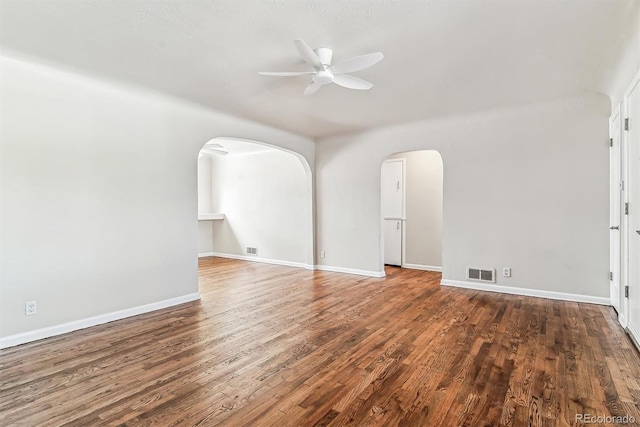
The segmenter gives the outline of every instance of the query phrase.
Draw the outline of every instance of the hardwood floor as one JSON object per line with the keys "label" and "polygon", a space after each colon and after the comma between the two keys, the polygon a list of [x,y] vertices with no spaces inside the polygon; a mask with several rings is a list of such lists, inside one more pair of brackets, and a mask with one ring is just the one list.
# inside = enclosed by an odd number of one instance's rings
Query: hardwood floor
{"label": "hardwood floor", "polygon": [[553,426],[576,425],[576,414],[631,416],[640,422],[640,357],[608,307],[441,287],[439,273],[388,268],[384,280],[216,258],[200,259],[200,301],[0,351],[0,425],[41,426],[153,425],[304,426],[322,425],[419,426]]}

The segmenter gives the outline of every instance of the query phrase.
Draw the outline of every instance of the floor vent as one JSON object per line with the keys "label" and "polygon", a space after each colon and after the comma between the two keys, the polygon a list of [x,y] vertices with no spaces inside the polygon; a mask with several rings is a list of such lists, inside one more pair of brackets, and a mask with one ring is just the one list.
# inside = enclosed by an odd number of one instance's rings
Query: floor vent
{"label": "floor vent", "polygon": [[495,269],[485,269],[481,268],[467,267],[467,279],[470,280],[485,282],[495,283],[496,271]]}
{"label": "floor vent", "polygon": [[255,247],[246,247],[246,253],[250,255],[257,255],[257,248]]}

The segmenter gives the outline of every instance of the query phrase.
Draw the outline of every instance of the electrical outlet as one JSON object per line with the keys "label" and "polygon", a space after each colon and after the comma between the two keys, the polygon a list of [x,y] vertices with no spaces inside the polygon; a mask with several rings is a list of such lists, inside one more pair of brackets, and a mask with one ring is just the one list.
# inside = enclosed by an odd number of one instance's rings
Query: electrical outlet
{"label": "electrical outlet", "polygon": [[510,276],[511,278],[511,268],[507,267],[504,267],[503,270],[503,277],[509,278]]}
{"label": "electrical outlet", "polygon": [[320,257],[323,258],[325,258],[325,251],[321,251],[320,253]]}
{"label": "electrical outlet", "polygon": [[25,314],[26,316],[35,315],[37,312],[37,301],[33,300],[35,301],[29,301],[25,303]]}

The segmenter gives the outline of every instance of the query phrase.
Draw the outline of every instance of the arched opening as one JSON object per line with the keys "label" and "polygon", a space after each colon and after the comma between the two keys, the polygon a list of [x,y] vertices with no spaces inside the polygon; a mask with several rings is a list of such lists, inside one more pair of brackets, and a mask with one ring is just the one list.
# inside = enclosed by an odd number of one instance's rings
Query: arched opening
{"label": "arched opening", "polygon": [[198,257],[214,256],[308,268],[314,268],[313,241],[312,177],[310,167],[306,159],[299,154],[263,142],[227,137],[216,137],[204,144],[198,155]]}
{"label": "arched opening", "polygon": [[391,266],[441,272],[442,268],[443,204],[444,178],[442,157],[437,150],[420,150],[392,154],[385,159],[381,166],[381,265]]}

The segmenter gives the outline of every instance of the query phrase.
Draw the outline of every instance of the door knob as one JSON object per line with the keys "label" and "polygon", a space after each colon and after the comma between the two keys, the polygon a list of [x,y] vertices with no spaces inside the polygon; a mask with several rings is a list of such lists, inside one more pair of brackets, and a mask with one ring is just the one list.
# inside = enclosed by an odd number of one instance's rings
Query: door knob
{"label": "door knob", "polygon": [[640,230],[636,230],[636,234],[637,232],[640,236]]}
{"label": "door knob", "polygon": [[619,226],[610,226],[610,230],[619,230]]}

